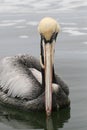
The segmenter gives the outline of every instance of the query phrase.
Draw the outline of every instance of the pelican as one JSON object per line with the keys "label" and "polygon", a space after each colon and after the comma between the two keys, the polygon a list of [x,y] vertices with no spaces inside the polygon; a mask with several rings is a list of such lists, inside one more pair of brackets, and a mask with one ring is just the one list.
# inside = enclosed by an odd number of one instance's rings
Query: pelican
{"label": "pelican", "polygon": [[62,81],[60,77],[55,74],[54,65],[54,59],[55,45],[56,39],[60,29],[60,27],[56,20],[50,17],[44,17],[40,22],[38,26],[38,30],[40,34],[41,38],[41,42],[40,47],[41,47],[40,58],[40,63],[35,57],[27,55],[28,54],[22,55],[13,56],[9,57],[5,57],[0,60],[0,102],[3,104],[13,106],[20,109],[27,110],[31,110],[35,111],[42,110],[46,110],[47,115],[50,115],[52,111],[52,110],[63,107],[68,106],[69,106],[70,102],[69,97],[69,89],[67,85]]}

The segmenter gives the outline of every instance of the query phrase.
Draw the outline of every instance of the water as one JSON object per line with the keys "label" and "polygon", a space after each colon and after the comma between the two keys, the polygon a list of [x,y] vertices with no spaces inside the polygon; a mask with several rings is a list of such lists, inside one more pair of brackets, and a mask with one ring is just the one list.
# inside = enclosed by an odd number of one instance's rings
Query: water
{"label": "water", "polygon": [[41,129],[55,130],[59,129],[66,130],[64,129],[71,130],[75,129],[78,130],[86,130],[87,128],[87,1],[85,0],[41,0],[43,1],[37,0],[0,0],[0,55],[1,57],[19,54],[20,53],[28,53],[33,55],[37,57],[39,57],[39,49],[40,47],[39,43],[40,43],[39,39],[40,39],[39,35],[37,31],[37,26],[40,20],[45,16],[49,16],[53,17],[59,21],[61,27],[61,31],[58,37],[55,50],[56,50],[55,55],[55,65],[56,73],[60,75],[64,81],[68,84],[70,90],[71,108],[72,109],[68,109],[60,110],[58,112],[53,113],[51,118],[47,119],[44,112],[39,112],[35,113],[31,112],[30,113],[22,112],[18,110],[11,108],[7,108],[3,106],[0,106],[0,129],[4,130],[25,129],[38,129],[43,130]]}

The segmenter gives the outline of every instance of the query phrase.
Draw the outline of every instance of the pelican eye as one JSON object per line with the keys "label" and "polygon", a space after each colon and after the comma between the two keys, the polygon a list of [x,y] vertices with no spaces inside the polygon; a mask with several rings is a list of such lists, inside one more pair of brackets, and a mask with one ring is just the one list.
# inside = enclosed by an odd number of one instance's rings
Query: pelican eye
{"label": "pelican eye", "polygon": [[43,34],[41,32],[40,36],[41,34],[41,39],[44,40],[45,38]]}
{"label": "pelican eye", "polygon": [[59,32],[56,32],[52,33],[52,35],[50,39],[48,41],[42,33],[40,34],[41,36],[41,40],[44,40],[46,44],[47,43],[52,43],[54,39],[56,42],[56,40],[58,33]]}
{"label": "pelican eye", "polygon": [[56,40],[58,33],[59,32],[54,32],[51,37],[51,40]]}

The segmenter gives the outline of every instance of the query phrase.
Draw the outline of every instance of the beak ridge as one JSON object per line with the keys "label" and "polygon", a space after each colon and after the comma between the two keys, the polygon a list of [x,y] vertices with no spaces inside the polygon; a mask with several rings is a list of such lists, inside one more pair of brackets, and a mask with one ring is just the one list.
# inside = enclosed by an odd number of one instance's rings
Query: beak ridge
{"label": "beak ridge", "polygon": [[46,44],[45,45],[45,55],[44,53],[45,59],[45,106],[46,112],[48,116],[51,115],[52,107],[52,57],[53,59],[52,52],[52,44],[48,43]]}

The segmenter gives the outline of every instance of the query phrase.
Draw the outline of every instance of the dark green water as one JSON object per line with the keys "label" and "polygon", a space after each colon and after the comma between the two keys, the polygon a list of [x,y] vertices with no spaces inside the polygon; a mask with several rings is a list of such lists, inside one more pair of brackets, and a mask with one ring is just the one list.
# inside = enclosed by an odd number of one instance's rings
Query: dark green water
{"label": "dark green water", "polygon": [[40,40],[38,39],[40,39],[39,35],[37,31],[37,24],[39,23],[40,19],[44,17],[45,16],[51,16],[58,20],[60,24],[61,28],[61,31],[58,37],[55,49],[55,67],[56,73],[60,75],[64,81],[68,84],[70,91],[70,96],[71,104],[70,109],[66,109],[58,110],[57,112],[53,112],[52,116],[48,119],[46,117],[44,112],[25,112],[21,111],[11,108],[7,108],[4,106],[0,106],[0,129],[2,130],[27,129],[31,130],[32,129],[38,129],[43,130],[41,129],[50,130],[56,130],[60,129],[65,130],[87,130],[87,1],[85,0],[69,0],[71,1],[65,0],[53,0],[55,1],[45,0],[40,2],[39,0],[27,0],[23,1],[19,0],[14,2],[13,0],[4,0],[2,1],[0,0],[0,55],[1,57],[5,56],[16,55],[20,53],[22,54],[27,53],[39,58]]}
{"label": "dark green water", "polygon": [[[12,130],[17,129],[40,129],[51,130],[55,130],[53,129],[57,130],[57,128],[62,128],[64,125],[64,123],[67,123],[70,118],[70,109],[64,109],[57,112],[53,112],[51,117],[47,118],[45,115],[45,112],[25,112],[18,110],[10,108],[0,107],[1,111],[0,112],[0,119],[1,125],[2,127],[2,122],[4,123],[4,127],[8,128],[9,129],[14,129]],[[0,128],[2,128],[1,126]]]}

